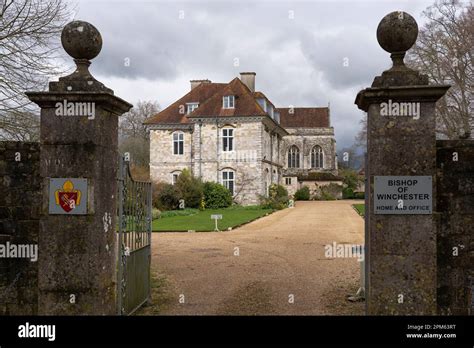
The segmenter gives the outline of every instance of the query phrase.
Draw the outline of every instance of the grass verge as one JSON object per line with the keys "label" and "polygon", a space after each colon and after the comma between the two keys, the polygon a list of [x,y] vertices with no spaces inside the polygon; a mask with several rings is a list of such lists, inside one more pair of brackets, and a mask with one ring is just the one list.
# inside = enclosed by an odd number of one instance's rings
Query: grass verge
{"label": "grass verge", "polygon": [[359,214],[360,216],[364,217],[365,215],[365,204],[354,204],[352,205]]}
{"label": "grass verge", "polygon": [[234,228],[241,225],[252,221],[272,212],[272,209],[265,209],[258,207],[229,207],[231,208],[217,209],[207,209],[203,211],[196,211],[193,215],[179,216],[167,216],[153,221],[152,228],[153,231],[187,231],[191,230],[198,231],[214,231],[215,223],[211,216],[217,214],[222,215],[222,219],[217,221],[219,230],[226,230],[230,227]]}

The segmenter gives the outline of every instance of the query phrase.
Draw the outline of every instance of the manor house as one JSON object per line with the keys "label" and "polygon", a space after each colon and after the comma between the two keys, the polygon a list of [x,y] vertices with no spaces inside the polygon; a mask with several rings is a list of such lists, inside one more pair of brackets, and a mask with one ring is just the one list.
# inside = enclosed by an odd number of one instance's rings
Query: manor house
{"label": "manor house", "polygon": [[285,185],[291,195],[304,184],[312,190],[319,185],[326,185],[332,182],[340,183],[337,173],[336,144],[333,128],[330,124],[330,112],[328,107],[292,107],[282,108],[276,107],[264,93],[255,90],[255,72],[246,72],[227,83],[213,83],[208,80],[191,80],[191,90],[165,109],[145,121],[150,131],[150,174],[153,182],[161,181],[174,183],[182,170],[186,168],[204,181],[213,181],[221,183],[231,191],[235,201],[243,205],[258,204],[261,196],[267,195],[269,186],[273,183]]}

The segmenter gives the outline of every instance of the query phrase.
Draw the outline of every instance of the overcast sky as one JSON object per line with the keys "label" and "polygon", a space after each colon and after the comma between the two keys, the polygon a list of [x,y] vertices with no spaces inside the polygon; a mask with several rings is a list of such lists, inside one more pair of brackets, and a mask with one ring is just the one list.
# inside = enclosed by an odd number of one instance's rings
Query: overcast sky
{"label": "overcast sky", "polygon": [[74,18],[90,22],[99,29],[103,38],[102,53],[92,62],[91,71],[96,78],[114,90],[116,95],[133,103],[139,100],[157,100],[163,109],[190,90],[190,79],[209,79],[214,82],[229,82],[242,71],[256,71],[256,89],[263,92],[277,107],[300,106],[326,106],[330,103],[332,124],[335,129],[338,149],[351,145],[358,130],[361,113],[354,104],[355,96],[360,89],[370,86],[374,77],[391,66],[389,54],[381,49],[376,40],[376,28],[382,17],[392,11],[403,10],[414,16],[420,26],[424,20],[420,13],[435,0],[419,0],[287,1],[127,1],[77,1]]}

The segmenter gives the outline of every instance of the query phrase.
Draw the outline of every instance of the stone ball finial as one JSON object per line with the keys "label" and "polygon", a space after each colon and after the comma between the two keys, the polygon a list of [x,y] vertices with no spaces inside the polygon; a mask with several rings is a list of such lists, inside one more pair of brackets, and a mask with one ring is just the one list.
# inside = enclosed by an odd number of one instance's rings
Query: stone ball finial
{"label": "stone ball finial", "polygon": [[401,11],[396,11],[388,14],[380,21],[377,30],[377,39],[381,47],[386,51],[390,53],[403,53],[410,49],[416,41],[418,33],[418,26],[414,18],[408,13]]}
{"label": "stone ball finial", "polygon": [[102,38],[100,32],[90,23],[83,21],[73,21],[64,26],[61,36],[61,42],[66,52],[72,57],[76,59],[81,59],[90,60],[96,57],[100,53],[102,46]]}

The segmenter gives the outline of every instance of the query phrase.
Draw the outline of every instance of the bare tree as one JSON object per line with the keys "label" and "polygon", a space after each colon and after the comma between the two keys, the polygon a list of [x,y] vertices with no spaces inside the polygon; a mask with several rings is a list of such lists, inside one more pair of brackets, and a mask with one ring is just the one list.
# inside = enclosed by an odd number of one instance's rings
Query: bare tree
{"label": "bare tree", "polygon": [[365,152],[367,145],[367,113],[364,112],[362,117],[359,121],[360,127],[361,127],[355,138],[355,146],[362,148]]}
{"label": "bare tree", "polygon": [[420,29],[419,35],[416,44],[408,53],[408,61],[412,66],[428,76],[433,83],[440,84],[449,84],[453,86],[437,104],[437,132],[443,137],[452,139],[469,137],[474,123],[474,63],[473,59],[474,51],[474,8],[472,2],[462,2],[458,0],[441,0],[436,2],[422,13],[428,20],[424,27]]}
{"label": "bare tree", "polygon": [[131,137],[135,138],[140,137],[148,141],[148,132],[146,127],[143,123],[146,119],[152,116],[160,111],[160,106],[157,101],[138,101],[134,107],[131,110],[120,117],[120,132],[121,136],[126,138]]}
{"label": "bare tree", "polygon": [[34,142],[39,141],[40,120],[38,114],[25,109],[23,110],[12,110],[4,114],[2,113],[0,124],[1,125],[0,138],[16,141],[32,141]]}
{"label": "bare tree", "polygon": [[129,152],[135,165],[139,167],[148,167],[149,161],[150,147],[148,131],[146,127],[143,123],[146,119],[152,116],[160,111],[160,107],[157,101],[138,101],[134,107],[131,110],[120,117],[120,126],[119,151],[122,153]]}
{"label": "bare tree", "polygon": [[67,20],[71,18],[71,14],[66,3],[61,0],[0,0],[0,138],[24,139],[28,140],[36,138],[38,127],[30,127],[32,118],[36,110],[23,93],[28,90],[44,89],[49,78],[62,73],[54,64],[59,47],[59,38],[61,31]]}

